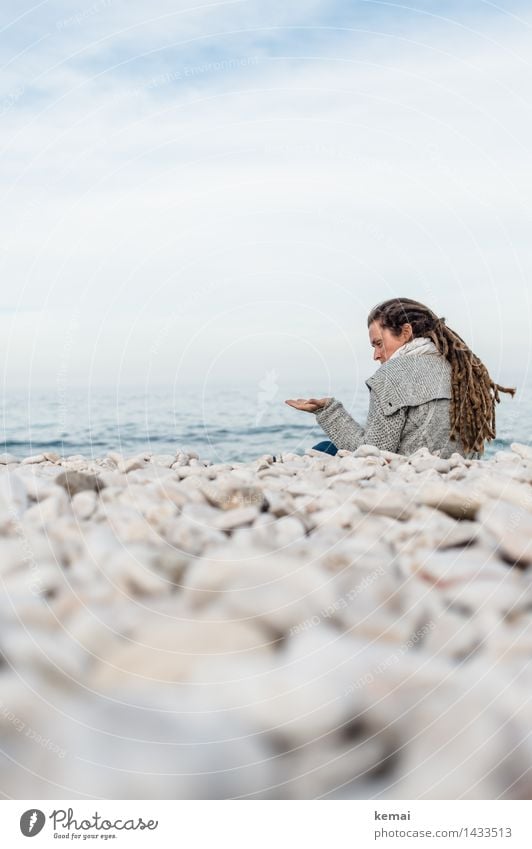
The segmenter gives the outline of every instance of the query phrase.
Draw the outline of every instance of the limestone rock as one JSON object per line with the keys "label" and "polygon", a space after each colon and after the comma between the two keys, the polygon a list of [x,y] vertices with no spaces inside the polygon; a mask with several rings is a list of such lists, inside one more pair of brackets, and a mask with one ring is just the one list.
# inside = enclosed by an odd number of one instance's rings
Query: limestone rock
{"label": "limestone rock", "polygon": [[390,491],[372,491],[366,490],[362,493],[355,493],[353,496],[353,502],[358,508],[364,512],[373,513],[398,519],[406,520],[412,515],[413,509],[406,494]]}
{"label": "limestone rock", "polygon": [[25,458],[21,461],[22,466],[23,465],[38,464],[44,462],[46,459],[43,453],[40,454],[32,455]]}
{"label": "limestone rock", "polygon": [[92,490],[83,490],[73,495],[71,504],[74,515],[81,520],[88,520],[93,514],[97,505],[97,500],[96,493]]}
{"label": "limestone rock", "polygon": [[487,531],[494,539],[503,558],[511,565],[527,566],[532,563],[532,514],[528,509],[502,501],[488,503],[481,510],[479,516],[479,522],[483,524]]}
{"label": "limestone rock", "polygon": [[512,443],[510,447],[512,452],[516,454],[520,457],[525,460],[532,460],[532,446],[518,443]]}
{"label": "limestone rock", "polygon": [[353,454],[354,457],[381,457],[381,452],[377,447],[370,445],[362,445],[354,451]]}
{"label": "limestone rock", "polygon": [[118,462],[118,471],[124,474],[133,471],[143,469],[150,460],[149,456],[144,454],[122,460]]}
{"label": "limestone rock", "polygon": [[242,507],[235,507],[230,510],[221,511],[213,523],[214,528],[225,531],[251,524],[258,516],[259,512],[256,506],[244,506]]}
{"label": "limestone rock", "polygon": [[175,461],[175,457],[172,455],[153,455],[149,461],[155,465],[162,466],[167,468],[171,468]]}
{"label": "limestone rock", "polygon": [[8,471],[5,467],[0,467],[0,529],[13,525],[22,515],[28,503],[28,497],[25,485],[21,476],[14,472]]}
{"label": "limestone rock", "polygon": [[[2,791],[11,798],[45,798],[58,786],[81,798],[380,798],[530,798],[532,650],[530,622],[532,607],[532,464],[528,446],[514,446],[492,458],[472,462],[455,454],[446,461],[423,450],[407,458],[367,446],[357,452],[268,455],[251,462],[210,463],[183,449],[174,456],[144,452],[127,459],[114,451],[103,460],[74,455],[62,460],[47,452],[27,463],[0,462],[0,620],[1,748],[10,762]],[[14,717],[40,734],[40,742],[21,734]]]}
{"label": "limestone rock", "polygon": [[61,457],[58,452],[51,451],[49,452],[43,452],[43,455],[46,461],[50,462],[55,464],[60,462],[61,461]]}
{"label": "limestone rock", "polygon": [[452,485],[435,481],[423,485],[413,491],[413,496],[417,502],[440,510],[457,519],[474,519],[479,509],[486,499],[482,493],[474,490],[459,489]]}

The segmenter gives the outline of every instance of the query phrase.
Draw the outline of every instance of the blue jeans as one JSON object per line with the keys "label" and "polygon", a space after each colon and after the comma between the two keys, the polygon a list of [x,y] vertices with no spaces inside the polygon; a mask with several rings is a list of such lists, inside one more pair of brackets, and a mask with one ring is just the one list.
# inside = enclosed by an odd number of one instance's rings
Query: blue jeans
{"label": "blue jeans", "polygon": [[335,455],[338,450],[334,444],[330,441],[323,441],[313,446],[313,450],[318,450],[328,454]]}

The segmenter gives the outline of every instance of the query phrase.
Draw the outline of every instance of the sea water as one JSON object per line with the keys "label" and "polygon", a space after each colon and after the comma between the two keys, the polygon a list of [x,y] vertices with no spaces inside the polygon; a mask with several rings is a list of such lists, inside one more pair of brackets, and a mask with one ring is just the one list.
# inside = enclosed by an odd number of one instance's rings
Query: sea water
{"label": "sea water", "polygon": [[[145,451],[162,454],[191,449],[210,462],[246,462],[263,454],[300,453],[326,437],[313,415],[292,408],[284,404],[284,397],[308,397],[311,392],[293,392],[273,386],[220,387],[207,393],[199,387],[116,388],[78,387],[59,392],[55,389],[34,391],[10,390],[2,395],[1,450],[21,458],[48,450],[65,455],[83,454],[88,457],[101,457],[111,450],[128,456]],[[487,446],[486,456],[508,447],[513,442],[532,443],[532,392],[521,389],[514,399],[504,394],[497,410],[497,439]],[[367,414],[368,392],[365,386],[354,392],[352,387],[334,387],[327,393],[340,399],[359,422],[364,423]]]}

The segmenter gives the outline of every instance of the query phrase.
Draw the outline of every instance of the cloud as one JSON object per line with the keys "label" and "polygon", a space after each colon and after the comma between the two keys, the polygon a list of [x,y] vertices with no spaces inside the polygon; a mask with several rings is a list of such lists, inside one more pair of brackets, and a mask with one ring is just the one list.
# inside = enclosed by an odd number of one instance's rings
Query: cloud
{"label": "cloud", "polygon": [[[358,365],[371,371],[364,317],[376,300],[402,293],[427,301],[501,369],[518,356],[526,363],[530,349],[528,283],[532,262],[529,240],[531,173],[528,155],[530,78],[526,73],[530,31],[517,19],[480,3],[471,7],[424,4],[423,15],[386,4],[352,4],[270,4],[219,4],[209,10],[158,3],[152,21],[140,26],[144,12],[111,1],[104,6],[58,3],[20,20],[28,40],[50,35],[11,66],[12,84],[24,90],[3,114],[8,143],[0,164],[6,211],[4,273],[15,293],[3,307],[31,304],[48,312],[39,332],[20,321],[8,359],[8,376],[25,374],[30,367],[53,380],[61,354],[65,315],[82,312],[85,321],[68,361],[77,378],[106,379],[120,370],[131,378],[142,375],[144,352],[154,347],[152,370],[167,380],[186,349],[188,377],[203,380],[213,362],[220,382],[238,370],[252,380],[275,346],[290,360],[290,372],[304,374],[309,335],[323,360],[346,381]],[[290,336],[292,324],[300,349],[269,334],[272,327]],[[24,356],[29,341],[40,346],[32,367]],[[159,346],[156,339],[168,320],[173,326]],[[51,24],[62,20],[59,39],[51,37]],[[252,332],[256,343],[232,344]]]}

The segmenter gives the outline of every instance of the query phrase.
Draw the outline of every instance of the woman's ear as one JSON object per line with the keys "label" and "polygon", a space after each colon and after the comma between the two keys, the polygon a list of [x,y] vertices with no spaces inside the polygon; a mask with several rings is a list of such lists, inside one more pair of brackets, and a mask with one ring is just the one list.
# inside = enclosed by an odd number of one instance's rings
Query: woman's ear
{"label": "woman's ear", "polygon": [[411,323],[407,323],[403,325],[402,330],[404,340],[407,342],[411,341],[414,337],[413,336],[413,329]]}

